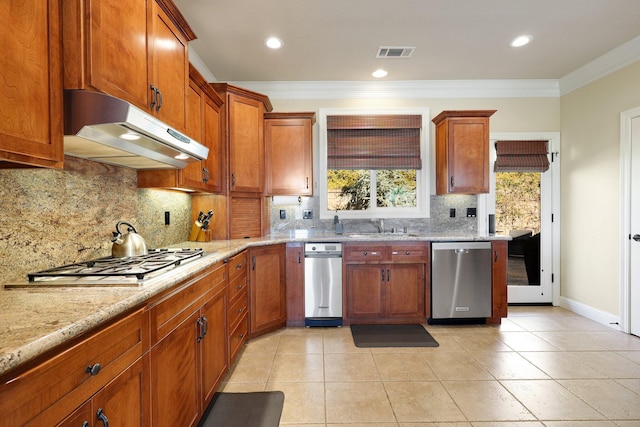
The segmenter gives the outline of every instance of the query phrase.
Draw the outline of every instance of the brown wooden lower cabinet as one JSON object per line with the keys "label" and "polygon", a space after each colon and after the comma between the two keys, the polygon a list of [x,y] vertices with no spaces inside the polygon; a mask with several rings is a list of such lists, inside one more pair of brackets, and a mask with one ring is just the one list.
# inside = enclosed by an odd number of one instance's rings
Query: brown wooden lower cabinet
{"label": "brown wooden lower cabinet", "polygon": [[425,316],[425,264],[378,264],[374,265],[346,265],[346,277],[347,317],[352,321],[359,319],[365,319],[369,320],[412,319],[423,320]]}
{"label": "brown wooden lower cabinet", "polygon": [[151,425],[148,402],[149,384],[149,355],[146,354],[123,372],[63,421],[56,427],[101,427],[108,425],[130,427],[142,427]]}
{"label": "brown wooden lower cabinet", "polygon": [[235,360],[239,351],[248,338],[249,332],[248,315],[248,274],[247,272],[248,254],[246,250],[226,260],[228,279],[229,283],[227,289],[228,308],[227,315],[228,355],[228,365],[231,366]]}
{"label": "brown wooden lower cabinet", "polygon": [[508,297],[507,292],[508,286],[507,273],[508,251],[507,253],[508,241],[504,240],[491,241],[492,255],[492,317],[487,319],[487,323],[492,324],[500,324],[502,318],[507,317],[508,313]]}
{"label": "brown wooden lower cabinet", "polygon": [[[143,362],[136,362],[148,351],[149,343],[148,317],[143,309],[138,309],[116,321],[110,323],[87,337],[64,349],[44,357],[42,362],[26,370],[4,378],[0,385],[0,426],[30,426],[57,425],[86,402],[99,397],[110,402],[109,411],[118,410],[127,406],[120,399],[129,403],[136,392],[128,389],[124,390],[122,383],[131,381],[119,375],[127,372],[138,375],[138,403],[141,395],[148,389],[148,366]],[[132,417],[131,423],[124,425],[145,425],[140,423],[149,420]],[[138,405],[137,409],[126,410],[145,415],[144,409]]]}
{"label": "brown wooden lower cabinet", "polygon": [[287,326],[304,326],[305,317],[304,296],[304,244],[300,242],[295,242],[286,244],[286,305],[287,313],[286,320]]}
{"label": "brown wooden lower cabinet", "polygon": [[418,242],[367,243],[360,242],[344,244],[344,302],[346,323],[395,323],[424,322],[427,315],[428,285],[427,276],[429,261],[429,244]]}
{"label": "brown wooden lower cabinet", "polygon": [[279,328],[286,324],[286,279],[285,244],[280,244],[251,248],[249,252],[250,275],[249,282],[250,314],[250,336],[254,337]]}
{"label": "brown wooden lower cabinet", "polygon": [[192,426],[197,424],[227,369],[226,338],[226,318],[227,274],[225,264],[220,262],[169,294],[150,304],[152,345],[150,354],[151,366],[151,399],[153,426]]}

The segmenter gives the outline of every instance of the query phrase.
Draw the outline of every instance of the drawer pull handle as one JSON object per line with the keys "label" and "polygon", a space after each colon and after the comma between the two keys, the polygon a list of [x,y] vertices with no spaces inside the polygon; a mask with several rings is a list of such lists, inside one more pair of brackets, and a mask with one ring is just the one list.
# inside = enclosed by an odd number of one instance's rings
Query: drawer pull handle
{"label": "drawer pull handle", "polygon": [[99,420],[103,423],[104,427],[108,427],[109,425],[108,419],[104,413],[103,409],[101,408],[99,408],[96,414],[98,420]]}
{"label": "drawer pull handle", "polygon": [[88,421],[84,421],[81,427],[90,427],[90,423]]}
{"label": "drawer pull handle", "polygon": [[97,375],[100,371],[101,369],[101,365],[98,363],[96,363],[90,366],[87,366],[85,372],[93,376]]}

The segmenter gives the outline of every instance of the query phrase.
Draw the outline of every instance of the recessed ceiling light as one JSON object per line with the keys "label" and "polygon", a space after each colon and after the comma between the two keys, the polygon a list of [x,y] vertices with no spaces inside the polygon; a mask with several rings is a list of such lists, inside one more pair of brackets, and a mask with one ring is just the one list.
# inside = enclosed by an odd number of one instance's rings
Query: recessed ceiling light
{"label": "recessed ceiling light", "polygon": [[388,72],[387,71],[382,69],[378,69],[372,73],[372,76],[376,78],[381,78],[387,76]]}
{"label": "recessed ceiling light", "polygon": [[534,38],[530,35],[521,35],[512,40],[510,44],[511,47],[521,47],[527,45]]}
{"label": "recessed ceiling light", "polygon": [[265,42],[266,46],[272,49],[277,49],[281,48],[283,44],[282,40],[276,37],[269,37]]}

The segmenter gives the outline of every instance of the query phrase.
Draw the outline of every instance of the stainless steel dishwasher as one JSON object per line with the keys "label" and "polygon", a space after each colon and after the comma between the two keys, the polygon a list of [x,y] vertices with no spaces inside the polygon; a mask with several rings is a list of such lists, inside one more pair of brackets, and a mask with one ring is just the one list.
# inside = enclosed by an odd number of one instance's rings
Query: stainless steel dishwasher
{"label": "stainless steel dishwasher", "polygon": [[304,266],[305,270],[305,326],[342,326],[342,243],[306,243],[304,252],[305,262]]}
{"label": "stainless steel dishwasher", "polygon": [[446,319],[474,319],[481,320],[491,316],[492,307],[491,300],[492,291],[491,282],[491,242],[438,242],[432,244],[431,277],[431,317],[430,322]]}

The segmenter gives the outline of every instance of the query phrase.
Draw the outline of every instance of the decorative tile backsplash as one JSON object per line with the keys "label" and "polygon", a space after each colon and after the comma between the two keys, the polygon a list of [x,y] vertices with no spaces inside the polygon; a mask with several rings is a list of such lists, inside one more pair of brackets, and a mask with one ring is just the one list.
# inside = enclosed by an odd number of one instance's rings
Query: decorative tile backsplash
{"label": "decorative tile backsplash", "polygon": [[[64,170],[32,169],[0,170],[0,284],[26,279],[26,274],[57,266],[111,255],[112,244],[110,240],[117,222],[123,220],[131,223],[144,238],[149,248],[162,247],[187,240],[191,224],[191,197],[187,194],[170,191],[138,189],[136,170],[114,166],[66,156]],[[164,211],[170,211],[170,225],[164,225]]]}

